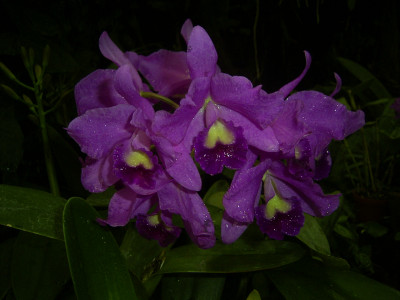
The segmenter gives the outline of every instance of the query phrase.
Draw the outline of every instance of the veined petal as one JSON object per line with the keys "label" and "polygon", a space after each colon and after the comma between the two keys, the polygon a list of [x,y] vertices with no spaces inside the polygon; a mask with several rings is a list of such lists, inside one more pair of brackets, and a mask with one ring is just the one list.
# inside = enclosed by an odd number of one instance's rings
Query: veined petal
{"label": "veined petal", "polygon": [[201,77],[209,77],[213,76],[216,71],[216,68],[218,56],[215,48],[211,39],[207,33],[203,28],[199,26],[195,26],[192,31],[189,38],[187,52],[187,61],[190,72],[191,78],[193,79]]}
{"label": "veined petal", "polygon": [[210,215],[204,203],[200,197],[196,192],[189,191],[182,187],[174,183],[170,183],[158,192],[160,204],[160,209],[163,211],[167,211],[173,214],[179,214],[182,218],[184,222],[186,230],[193,241],[201,248],[205,249],[214,246],[216,239],[214,233],[215,229]]}
{"label": "veined petal", "polygon": [[162,144],[160,141],[157,145],[158,153],[160,158],[163,162],[167,173],[173,178],[181,185],[189,190],[194,191],[200,191],[202,184],[200,175],[196,166],[191,156],[189,151],[185,148],[183,144],[177,146],[173,146],[165,140]]}
{"label": "veined petal", "polygon": [[279,162],[274,162],[271,166],[270,170],[271,174],[266,177],[271,176],[273,181],[282,198],[288,199],[295,198],[300,200],[303,211],[311,215],[319,217],[327,216],[337,209],[339,202],[340,194],[325,195],[320,186],[309,177],[298,178],[291,174],[283,164]]}
{"label": "veined petal", "polygon": [[191,20],[189,19],[187,19],[184,23],[181,29],[181,34],[186,42],[186,44],[188,43],[190,35],[193,29],[193,25]]}
{"label": "veined petal", "polygon": [[138,69],[158,93],[166,97],[170,97],[176,94],[186,94],[191,81],[186,60],[186,52],[175,52],[162,49],[146,57],[141,56],[139,60]]}
{"label": "veined petal", "polygon": [[223,204],[225,211],[231,218],[240,223],[245,223],[250,224],[254,218],[254,209],[257,204],[260,197],[263,176],[267,169],[270,161],[265,161],[250,169],[240,170],[236,172],[229,189],[223,197]]}
{"label": "veined petal", "polygon": [[365,124],[364,113],[360,110],[355,112],[347,110],[345,106],[332,98],[316,91],[305,91],[292,94],[287,101],[289,103],[298,102],[302,103],[302,108],[298,114],[298,118],[316,138],[315,139],[319,143],[314,147],[318,147],[315,153],[319,154],[322,150],[326,148],[332,139],[341,140],[350,134],[361,128]]}
{"label": "veined petal", "polygon": [[306,51],[304,51],[306,62],[305,68],[304,69],[300,75],[295,79],[282,87],[277,93],[281,94],[285,99],[290,93],[291,93],[304,77],[310,67],[311,63],[311,58],[310,54]]}
{"label": "veined petal", "polygon": [[93,72],[78,82],[74,90],[78,115],[82,115],[88,110],[96,108],[104,108],[114,106],[120,104],[127,104],[127,102],[116,90],[113,84],[113,82],[116,72],[115,70],[104,70],[100,69]]}
{"label": "veined petal", "polygon": [[116,64],[116,65],[121,66],[125,64],[130,64],[129,60],[124,54],[115,44],[111,39],[108,34],[107,32],[103,32],[100,37],[99,42],[99,46],[100,50],[104,57],[108,58],[110,60]]}
{"label": "veined petal", "polygon": [[219,106],[218,111],[220,118],[231,121],[234,125],[234,126],[243,128],[243,135],[249,145],[266,152],[275,152],[279,151],[279,143],[272,128],[268,127],[264,129],[261,129],[246,117],[237,112],[227,108],[223,106]]}
{"label": "veined petal", "polygon": [[114,174],[112,164],[113,166],[112,156],[110,153],[109,155],[99,159],[95,159],[88,157],[86,159],[83,168],[82,167],[81,180],[82,184],[85,189],[92,193],[99,193],[105,191],[109,187],[116,183],[120,179]]}
{"label": "veined petal", "polygon": [[221,238],[224,244],[230,244],[236,241],[243,233],[247,228],[249,224],[247,223],[240,223],[235,220],[227,215],[229,214],[224,213],[221,224]]}
{"label": "veined petal", "polygon": [[204,109],[202,107],[209,93],[209,81],[202,79],[197,80],[193,81],[185,98],[181,100],[179,109],[178,107],[173,114],[171,114],[165,111],[158,111],[155,115],[153,126],[152,125],[154,133],[161,135],[176,145],[182,142],[188,131],[192,131],[193,134],[192,126],[198,127],[199,121],[202,121],[204,127],[204,119],[201,118],[204,113]]}
{"label": "veined petal", "polygon": [[284,97],[278,94],[267,94],[265,91],[261,90],[261,86],[253,87],[251,82],[247,78],[239,76],[232,76],[223,73],[219,73],[212,78],[211,85],[211,96],[213,101],[237,112],[249,119],[262,129],[266,128],[277,116],[282,109],[284,102]]}
{"label": "veined petal", "polygon": [[132,219],[139,214],[146,214],[152,205],[151,197],[147,196],[139,196],[133,191],[127,187],[125,187],[115,193],[111,199],[108,208],[108,216],[106,220],[98,219],[101,224],[107,224],[114,227],[119,226],[124,226]]}
{"label": "veined petal", "polygon": [[285,154],[290,153],[294,155],[294,148],[301,139],[307,134],[309,134],[309,129],[304,126],[299,115],[303,107],[301,102],[285,102],[284,107],[280,114],[271,125],[271,127],[277,140],[279,141],[279,147],[281,151]]}
{"label": "veined petal", "polygon": [[89,110],[84,114],[72,120],[67,129],[68,134],[80,145],[81,151],[87,154],[94,159],[98,159],[107,155],[116,144],[131,137],[134,128],[130,124],[130,120],[135,107],[124,104],[119,105],[107,108],[100,108]]}
{"label": "veined petal", "polygon": [[131,104],[135,107],[143,111],[146,117],[151,120],[154,118],[154,110],[151,103],[146,99],[140,96],[140,92],[142,88],[141,80],[137,72],[132,65],[124,65],[118,69],[114,80],[116,90],[125,98],[127,102]]}

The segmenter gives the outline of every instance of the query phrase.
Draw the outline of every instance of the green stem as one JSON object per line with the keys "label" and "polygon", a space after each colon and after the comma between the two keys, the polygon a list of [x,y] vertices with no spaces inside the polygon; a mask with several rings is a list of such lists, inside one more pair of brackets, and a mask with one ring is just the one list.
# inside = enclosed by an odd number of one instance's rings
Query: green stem
{"label": "green stem", "polygon": [[179,108],[179,105],[170,99],[161,95],[151,92],[145,92],[141,91],[139,95],[145,98],[147,98],[156,99],[164,102],[176,109]]}
{"label": "green stem", "polygon": [[[346,149],[349,154],[351,159],[353,163],[356,168],[358,179],[359,177],[359,182],[363,182],[361,172],[357,164],[357,162],[352,151],[351,150],[350,146],[346,138],[345,140],[344,138],[343,142]],[[351,174],[349,174],[350,176],[351,179]],[[358,187],[357,188],[358,190]]]}
{"label": "green stem", "polygon": [[365,152],[365,157],[367,164],[369,176],[370,178],[372,191],[375,192],[377,191],[374,178],[374,174],[372,170],[372,167],[370,157],[367,140],[366,139],[364,128],[361,128],[362,135],[363,137],[363,141]]}
{"label": "green stem", "polygon": [[51,193],[58,196],[60,194],[59,189],[58,183],[56,177],[56,175],[53,158],[51,150],[50,145],[46,123],[46,119],[42,99],[43,94],[41,93],[41,89],[39,84],[35,82],[35,96],[37,103],[37,109],[39,120],[39,126],[40,126],[43,145],[44,152],[44,156],[46,167],[49,182]]}

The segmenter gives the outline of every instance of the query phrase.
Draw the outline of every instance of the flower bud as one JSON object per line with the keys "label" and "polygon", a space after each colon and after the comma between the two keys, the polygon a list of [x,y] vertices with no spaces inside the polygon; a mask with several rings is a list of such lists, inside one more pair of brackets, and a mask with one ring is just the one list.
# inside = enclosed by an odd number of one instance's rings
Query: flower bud
{"label": "flower bud", "polygon": [[13,89],[6,85],[2,84],[0,84],[3,90],[12,98],[16,100],[20,100],[19,96],[17,94]]}
{"label": "flower bud", "polygon": [[38,81],[41,77],[42,75],[42,69],[40,65],[35,65],[34,71],[35,69],[35,75]]}
{"label": "flower bud", "polygon": [[15,75],[11,72],[12,71],[1,62],[0,63],[0,68],[5,74],[6,75],[12,80],[15,81],[16,79]]}

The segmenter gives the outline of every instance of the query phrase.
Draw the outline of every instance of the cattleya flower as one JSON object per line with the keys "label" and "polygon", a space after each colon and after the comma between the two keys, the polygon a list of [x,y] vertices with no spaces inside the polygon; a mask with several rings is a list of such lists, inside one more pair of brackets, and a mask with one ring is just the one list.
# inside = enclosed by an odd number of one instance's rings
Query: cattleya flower
{"label": "cattleya flower", "polygon": [[[221,229],[222,241],[229,243],[235,241],[253,221],[255,217],[262,232],[275,239],[282,239],[284,234],[293,236],[298,234],[304,222],[303,212],[318,217],[329,215],[338,207],[340,194],[330,195],[325,195],[320,187],[314,180],[326,177],[329,172],[331,161],[327,147],[332,139],[341,140],[364,125],[364,115],[362,111],[352,112],[347,110],[345,106],[336,101],[332,98],[315,91],[305,91],[292,94],[284,103],[296,109],[297,113],[293,115],[297,118],[293,123],[298,125],[305,134],[293,147],[292,151],[287,151],[286,147],[279,153],[259,153],[260,163],[253,167],[257,157],[255,153],[249,160],[247,166],[235,174],[230,188],[225,195],[223,201],[225,212]],[[265,204],[258,205],[263,181]],[[278,118],[288,119],[288,115],[284,111]]]}
{"label": "cattleya flower", "polygon": [[[80,81],[75,88],[78,117],[69,124],[67,131],[87,156],[82,169],[82,184],[89,191],[95,193],[101,192],[114,185],[117,191],[110,200],[107,219],[98,221],[103,225],[123,226],[135,218],[138,232],[148,238],[158,240],[161,246],[167,246],[179,237],[182,230],[171,222],[173,214],[180,215],[189,236],[200,248],[209,248],[215,244],[214,224],[206,207],[198,193],[202,187],[202,181],[194,159],[207,174],[213,175],[221,173],[225,167],[236,170],[230,187],[222,200],[225,210],[221,226],[222,242],[233,243],[255,219],[262,232],[275,240],[298,234],[304,222],[304,213],[319,217],[332,213],[339,205],[339,195],[326,195],[315,181],[328,176],[331,163],[328,147],[332,139],[341,140],[364,125],[364,116],[361,111],[351,112],[332,98],[340,88],[340,78],[336,75],[338,85],[331,97],[314,91],[292,92],[308,71],[312,59],[305,51],[306,65],[300,75],[271,95],[258,86],[254,87],[246,77],[223,74],[217,64],[218,55],[210,37],[202,27],[194,26],[188,19],[183,26],[181,32],[187,44],[187,51],[175,52],[163,49],[144,57],[130,51],[123,53],[104,32],[101,36],[99,44],[102,54],[116,65],[118,69],[96,70]],[[172,107],[161,106],[156,112],[153,106],[160,99]],[[150,86],[142,82],[143,76]]]}

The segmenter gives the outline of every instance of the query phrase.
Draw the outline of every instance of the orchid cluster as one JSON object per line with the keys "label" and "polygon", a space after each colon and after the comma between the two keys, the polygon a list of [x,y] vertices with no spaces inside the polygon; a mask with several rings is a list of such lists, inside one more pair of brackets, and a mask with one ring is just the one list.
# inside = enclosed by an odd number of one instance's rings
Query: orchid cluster
{"label": "orchid cluster", "polygon": [[101,53],[116,65],[118,69],[103,69],[94,71],[77,84],[75,90],[78,117],[69,124],[67,131],[87,156],[83,164],[81,180],[85,188],[92,193],[102,192],[113,185],[117,189],[110,201],[107,218],[98,222],[112,226],[123,226],[135,218],[137,231],[144,237],[157,240],[162,247],[176,241],[182,230],[172,222],[172,215],[180,215],[189,236],[200,248],[211,248],[216,242],[214,223],[206,206],[198,193],[203,188],[199,168],[209,175],[220,174],[225,167],[236,171],[229,187],[223,198],[224,210],[221,227],[221,238],[224,243],[234,243],[255,219],[261,231],[273,239],[283,239],[285,235],[296,236],[304,223],[304,213],[319,217],[330,215],[339,205],[339,194],[326,195],[316,181],[328,176],[331,164],[328,146],[332,139],[341,140],[364,125],[363,111],[352,112],[331,97],[340,90],[340,78],[335,74],[337,87],[331,96],[315,91],[292,92],[305,75],[311,64],[310,55],[305,51],[305,70],[295,79],[273,93],[266,93],[260,85],[254,87],[248,78],[224,74],[217,65],[217,53],[212,41],[205,30],[187,20],[182,27],[181,33],[187,44],[187,51],[175,52],[162,49],[145,57],[130,51],[124,53],[115,45],[106,32],[101,35],[99,43]]}

